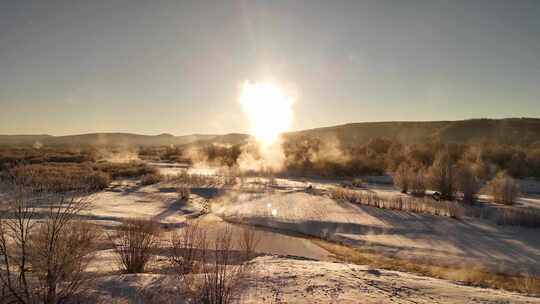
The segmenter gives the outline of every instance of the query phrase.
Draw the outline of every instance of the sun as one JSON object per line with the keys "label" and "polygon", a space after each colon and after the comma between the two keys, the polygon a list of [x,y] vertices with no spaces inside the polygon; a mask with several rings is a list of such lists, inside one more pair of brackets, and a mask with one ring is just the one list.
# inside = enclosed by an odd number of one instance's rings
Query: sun
{"label": "sun", "polygon": [[296,99],[289,95],[283,88],[276,84],[267,82],[253,83],[248,81],[244,82],[239,100],[245,113],[248,117],[250,125],[250,132],[262,146],[269,146],[275,143],[278,139],[281,133],[286,132],[290,128],[293,117],[293,111],[292,106]]}

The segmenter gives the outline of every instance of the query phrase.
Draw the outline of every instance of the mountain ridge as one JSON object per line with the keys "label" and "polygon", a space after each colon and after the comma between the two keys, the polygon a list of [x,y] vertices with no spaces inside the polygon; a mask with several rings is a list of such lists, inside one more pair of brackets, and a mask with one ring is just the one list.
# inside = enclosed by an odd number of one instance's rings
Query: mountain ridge
{"label": "mountain ridge", "polygon": [[[435,141],[446,143],[494,142],[502,144],[521,145],[540,144],[540,118],[511,118],[495,119],[481,118],[479,119],[431,121],[400,121],[360,122],[288,132],[284,134],[284,138],[291,139],[305,137],[316,137],[323,138],[334,137],[343,143],[366,142],[374,138],[387,138],[403,142],[416,143]],[[195,134],[176,136],[165,133],[157,135],[147,135],[125,132],[96,132],[91,133],[57,136],[44,134],[0,135],[0,146],[32,146],[37,144],[54,147],[105,146],[155,146],[178,145],[197,143],[206,143],[237,144],[247,139],[250,135],[239,133],[217,134]]]}

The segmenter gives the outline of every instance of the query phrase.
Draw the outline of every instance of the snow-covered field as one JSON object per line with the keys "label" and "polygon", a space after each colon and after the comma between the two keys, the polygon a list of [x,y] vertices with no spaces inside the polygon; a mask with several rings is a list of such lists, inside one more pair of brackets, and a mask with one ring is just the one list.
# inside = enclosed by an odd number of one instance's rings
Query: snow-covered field
{"label": "snow-covered field", "polygon": [[[142,186],[135,180],[115,180],[110,187],[90,197],[90,207],[82,213],[84,218],[108,229],[131,217],[153,218],[161,223],[165,234],[182,229],[187,219],[198,218],[211,235],[229,226],[236,237],[244,224],[255,226],[262,241],[257,249],[263,256],[254,260],[252,270],[245,281],[243,303],[517,303],[540,303],[540,300],[502,291],[462,286],[448,281],[349,264],[337,263],[333,255],[304,236],[312,236],[337,241],[355,247],[372,250],[383,255],[409,259],[427,260],[444,265],[474,265],[497,271],[518,272],[540,275],[540,239],[538,230],[495,225],[478,219],[467,218],[460,220],[360,206],[339,202],[322,195],[313,195],[306,192],[308,184],[317,189],[326,189],[339,183],[334,181],[295,179],[277,179],[273,183],[257,178],[248,178],[241,183],[223,190],[210,187],[192,188],[189,201],[180,200],[174,186],[165,181],[154,185]],[[138,291],[147,288],[173,288],[172,278],[155,270],[152,274],[130,275],[118,275],[111,247],[103,246],[88,270],[99,274],[93,291],[108,301],[124,298],[135,299]],[[173,174],[187,169],[184,165],[153,164],[166,173]],[[389,186],[370,186],[370,190],[384,195],[400,195]],[[152,267],[157,270],[166,259],[160,256]],[[537,198],[526,197],[528,204],[536,204]]]}
{"label": "snow-covered field", "polygon": [[[220,218],[210,214],[201,216],[205,205],[209,199],[218,194],[217,190],[212,188],[193,188],[188,202],[179,199],[175,189],[172,185],[165,183],[147,186],[140,186],[136,181],[130,180],[114,181],[110,188],[93,195],[90,199],[90,207],[83,212],[83,217],[105,228],[120,224],[121,221],[131,217],[151,218],[160,222],[168,233],[182,228],[186,220],[197,217],[208,230],[211,235],[228,225],[233,231],[240,228],[225,222]],[[302,256],[318,259],[324,259],[329,255],[326,251],[303,238],[283,234],[270,231],[260,231],[261,237],[266,241],[259,246],[261,251],[274,254]]]}
{"label": "snow-covered field", "polygon": [[[273,256],[262,256],[251,261],[251,269],[241,284],[242,296],[240,303],[355,303],[369,304],[390,303],[502,303],[540,303],[540,299],[498,290],[463,286],[447,281],[398,272],[374,269],[367,266],[307,260],[302,260]],[[123,299],[138,303],[141,291],[146,292],[165,293],[168,289],[173,295],[176,285],[173,276],[160,274],[141,274],[137,275],[111,275],[102,277],[96,280],[93,292],[106,302]]]}
{"label": "snow-covered field", "polygon": [[220,204],[214,208],[216,214],[229,221],[274,228],[342,242],[354,247],[374,249],[381,253],[401,258],[427,260],[447,265],[469,265],[481,266],[493,271],[514,272],[540,274],[540,239],[537,229],[503,226],[473,218],[455,219],[354,205],[344,202],[339,202],[324,196],[315,196],[304,192],[275,193],[252,201],[238,203],[233,201]]}

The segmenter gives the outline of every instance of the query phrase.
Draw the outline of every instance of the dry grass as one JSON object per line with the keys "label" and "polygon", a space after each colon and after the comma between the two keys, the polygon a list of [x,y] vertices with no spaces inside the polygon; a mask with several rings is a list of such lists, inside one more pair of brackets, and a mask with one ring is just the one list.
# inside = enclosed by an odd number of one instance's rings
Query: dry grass
{"label": "dry grass", "polygon": [[189,187],[217,187],[230,186],[236,184],[236,176],[232,175],[218,175],[196,174],[192,174],[185,172],[180,173],[169,177],[168,176],[167,181],[180,186]]}
{"label": "dry grass", "polygon": [[384,197],[371,192],[357,191],[339,187],[330,188],[330,197],[337,200],[343,200],[352,203],[385,209],[427,214],[439,216],[445,216],[455,218],[461,218],[465,213],[465,207],[460,203],[452,201],[437,201],[426,197],[422,198],[398,196]]}
{"label": "dry grass", "polygon": [[492,220],[496,223],[500,225],[508,225],[525,227],[530,228],[536,228],[540,227],[540,211],[535,208],[500,208],[496,210],[498,211],[492,213],[488,218]]}
{"label": "dry grass", "polygon": [[195,174],[190,174],[186,172],[181,172],[181,173],[168,177],[168,181],[178,185],[184,186],[195,187],[216,187],[220,185],[220,181],[218,177],[209,175]]}
{"label": "dry grass", "polygon": [[12,177],[18,183],[37,191],[56,192],[79,191],[96,191],[106,188],[110,182],[108,174],[95,170],[89,166],[77,164],[42,164],[38,165],[25,165],[16,167],[9,172]]}
{"label": "dry grass", "polygon": [[406,272],[464,283],[469,285],[501,289],[535,295],[540,295],[540,278],[531,276],[527,273],[520,275],[512,275],[490,272],[475,265],[455,265],[447,266],[425,260],[412,260],[385,256],[372,252],[355,249],[339,244],[317,239],[313,239],[314,243],[333,254],[338,259],[345,262],[371,266],[382,269],[392,270]]}
{"label": "dry grass", "polygon": [[93,162],[95,158],[94,152],[90,150],[70,149],[64,149],[44,148],[40,149],[22,148],[10,148],[4,149],[0,148],[0,170],[14,167],[18,165],[50,163],[78,163]]}
{"label": "dry grass", "polygon": [[394,196],[386,197],[370,192],[352,190],[341,187],[335,187],[329,190],[330,197],[337,200],[341,200],[356,204],[385,209],[448,217],[461,219],[466,216],[488,220],[500,225],[518,226],[530,228],[540,228],[540,211],[533,208],[519,208],[513,207],[485,209],[479,206],[476,207],[455,201],[437,201],[428,197],[414,197]]}
{"label": "dry grass", "polygon": [[102,171],[108,174],[114,179],[125,178],[137,178],[143,176],[147,174],[158,174],[158,169],[151,167],[144,163],[135,161],[124,163],[116,163],[102,162],[93,164],[93,168],[96,170]]}
{"label": "dry grass", "polygon": [[39,192],[57,192],[80,191],[98,191],[107,188],[112,178],[133,178],[143,176],[143,183],[154,183],[158,181],[160,177],[156,169],[150,167],[145,164],[136,162],[117,164],[119,163],[88,163],[47,163],[23,165],[19,165],[12,168],[7,172],[3,172],[4,179],[14,179],[16,182]]}

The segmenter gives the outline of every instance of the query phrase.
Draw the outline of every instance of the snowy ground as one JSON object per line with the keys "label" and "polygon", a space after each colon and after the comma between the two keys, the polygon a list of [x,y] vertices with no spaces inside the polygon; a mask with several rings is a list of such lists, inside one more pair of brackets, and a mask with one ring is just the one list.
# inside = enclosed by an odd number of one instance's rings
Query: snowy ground
{"label": "snowy ground", "polygon": [[523,228],[499,225],[473,218],[456,219],[381,209],[335,201],[327,197],[311,195],[300,191],[275,193],[252,201],[242,202],[231,201],[214,207],[215,213],[228,221],[268,227],[285,231],[292,231],[304,234],[342,242],[355,247],[376,250],[382,254],[403,258],[424,260],[450,265],[470,265],[481,266],[492,271],[516,272],[540,275],[540,241],[538,229]]}
{"label": "snowy ground", "polygon": [[[263,253],[302,256],[322,260],[330,260],[329,253],[305,239],[293,233],[297,233],[341,241],[356,247],[374,249],[381,253],[396,257],[428,260],[449,265],[458,264],[480,265],[494,271],[521,272],[540,275],[540,240],[537,229],[498,226],[488,222],[470,218],[460,220],[359,206],[335,201],[326,197],[307,194],[304,189],[309,185],[322,189],[336,185],[335,181],[318,181],[277,179],[275,184],[253,193],[243,193],[242,189],[251,189],[252,184],[266,184],[262,179],[248,179],[245,184],[224,194],[215,189],[192,189],[189,203],[179,200],[173,186],[162,183],[141,188],[135,181],[116,181],[110,188],[93,196],[92,207],[86,214],[88,218],[106,226],[117,224],[124,218],[136,216],[152,217],[167,225],[168,230],[181,229],[186,219],[198,216],[206,204],[217,196],[222,197],[211,207],[213,213],[200,218],[210,231],[217,231],[227,225],[221,218],[231,222],[245,223],[267,228],[260,231],[266,241],[260,246]],[[398,193],[389,186],[379,186],[370,189],[381,194],[394,195]]]}
{"label": "snowy ground", "polygon": [[[240,235],[236,231],[242,228],[237,225],[231,225],[215,215],[202,213],[208,200],[219,194],[218,189],[210,188],[193,188],[189,202],[179,200],[175,188],[171,185],[164,183],[148,186],[139,186],[137,181],[130,180],[114,181],[110,188],[92,195],[90,208],[82,213],[86,219],[106,228],[110,228],[121,223],[125,219],[131,217],[137,217],[152,218],[160,222],[165,229],[165,234],[182,229],[187,219],[198,218],[203,226],[207,228],[210,236],[227,226],[233,230],[233,235]],[[264,241],[259,247],[262,252],[274,254],[300,256],[318,259],[328,259],[328,253],[305,238],[282,234],[268,229],[257,232]]]}
{"label": "snowy ground", "polygon": [[[179,200],[174,186],[165,182],[149,186],[140,186],[136,180],[114,181],[108,189],[92,195],[90,208],[84,212],[83,217],[109,230],[131,216],[153,218],[161,222],[166,233],[182,229],[187,219],[198,218],[211,235],[228,226],[235,236],[242,226],[231,222],[258,225],[258,232],[263,240],[258,249],[261,253],[281,256],[264,256],[256,259],[246,285],[243,303],[513,303],[540,303],[540,299],[528,298],[507,292],[462,286],[446,281],[397,272],[372,269],[368,267],[334,263],[331,254],[301,235],[308,235],[341,241],[350,245],[373,249],[382,254],[415,259],[430,259],[437,263],[482,265],[495,270],[521,271],[540,275],[540,239],[538,230],[499,226],[473,219],[460,220],[378,209],[338,202],[323,196],[310,195],[304,191],[309,184],[320,190],[337,185],[336,181],[279,179],[270,186],[265,180],[250,178],[243,183],[225,191],[214,188],[192,188],[189,201]],[[88,270],[100,274],[94,290],[107,299],[133,297],[142,288],[162,284],[171,287],[170,278],[162,274],[118,275],[111,247],[104,246]],[[163,172],[173,174],[186,169],[184,165],[155,164]],[[389,195],[399,194],[391,186],[370,186],[370,190]],[[533,206],[539,202],[538,198],[528,196],[521,200]],[[291,259],[283,256],[305,257],[312,260]],[[205,174],[202,167],[196,174]]]}
{"label": "snowy ground", "polygon": [[[374,269],[366,266],[327,262],[293,259],[274,256],[263,256],[251,261],[252,268],[242,283],[242,303],[361,303],[365,304],[394,303],[529,303],[540,303],[540,299],[497,290],[463,286],[448,281],[413,275],[399,272]],[[125,299],[135,303],[142,298],[138,295],[142,291],[158,291],[162,293],[166,290],[174,290],[176,285],[173,276],[158,274],[142,274],[138,275],[113,275],[101,277],[97,280],[93,292],[106,301]]]}

